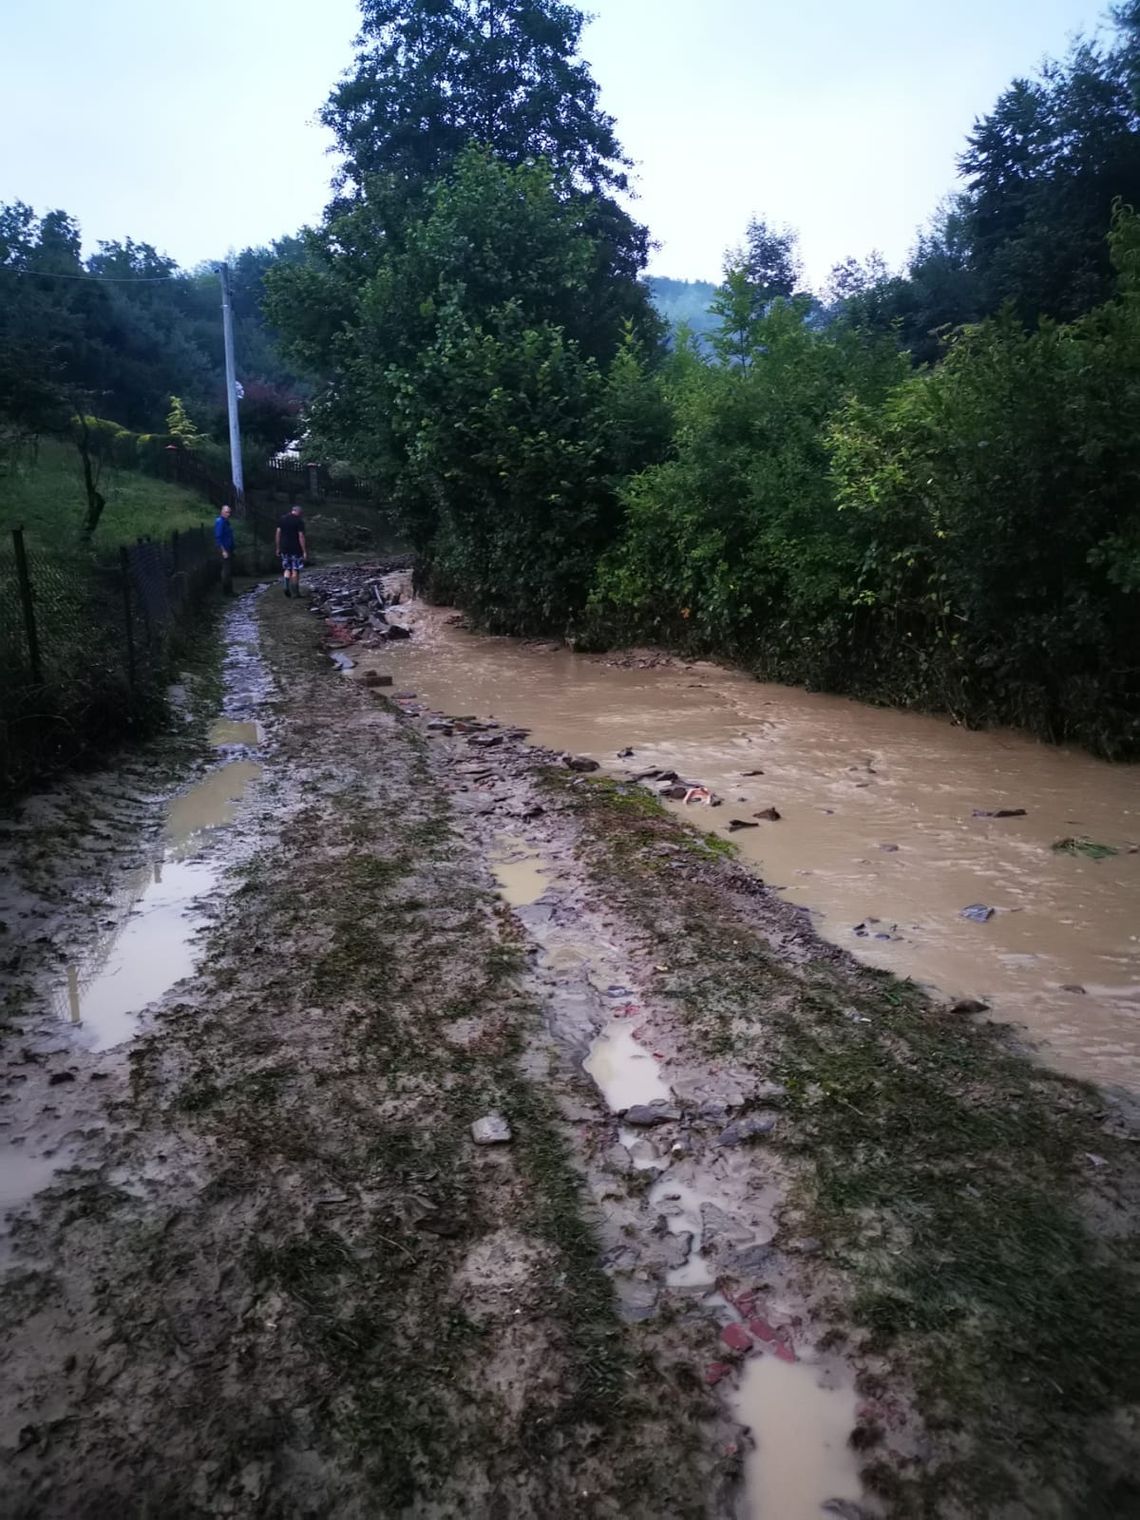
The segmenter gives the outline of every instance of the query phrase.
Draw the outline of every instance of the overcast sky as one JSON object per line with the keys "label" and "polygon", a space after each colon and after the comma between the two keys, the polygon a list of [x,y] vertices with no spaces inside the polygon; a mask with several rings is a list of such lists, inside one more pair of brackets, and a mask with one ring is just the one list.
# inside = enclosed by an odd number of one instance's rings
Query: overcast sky
{"label": "overcast sky", "polygon": [[[583,45],[628,152],[637,161],[640,198],[634,208],[658,242],[653,273],[717,279],[723,254],[755,212],[799,229],[809,278],[819,285],[838,259],[879,249],[896,264],[955,180],[955,157],[974,118],[987,110],[1010,79],[1065,49],[1075,32],[1095,30],[1106,6],[1089,0],[961,0],[939,7],[924,0],[595,0]],[[321,214],[331,170],[328,136],[313,120],[331,85],[350,62],[357,15],[355,0],[197,0],[182,8],[141,0],[0,0],[0,200],[67,209],[81,220],[86,245],[132,235],[189,264],[290,232]]]}

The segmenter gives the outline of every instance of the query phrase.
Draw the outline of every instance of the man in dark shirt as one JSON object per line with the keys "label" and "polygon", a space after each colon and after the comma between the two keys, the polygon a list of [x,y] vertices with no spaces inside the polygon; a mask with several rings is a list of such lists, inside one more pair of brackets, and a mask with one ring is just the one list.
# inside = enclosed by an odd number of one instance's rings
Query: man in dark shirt
{"label": "man in dark shirt", "polygon": [[284,593],[288,598],[291,594],[300,597],[299,574],[306,557],[305,524],[299,504],[294,504],[288,513],[281,517],[277,525],[275,539],[277,553],[280,557],[284,579]]}
{"label": "man in dark shirt", "polygon": [[216,544],[221,556],[221,582],[223,594],[233,594],[233,559],[235,544],[233,528],[230,520],[231,508],[226,504],[221,507],[214,526],[214,535]]}

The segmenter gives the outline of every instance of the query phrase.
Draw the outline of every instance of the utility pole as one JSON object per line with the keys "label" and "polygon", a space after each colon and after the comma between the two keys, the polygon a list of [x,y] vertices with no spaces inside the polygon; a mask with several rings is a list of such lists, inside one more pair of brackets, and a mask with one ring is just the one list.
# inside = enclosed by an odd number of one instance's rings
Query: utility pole
{"label": "utility pole", "polygon": [[241,511],[244,495],[244,488],[237,399],[232,314],[229,290],[227,265],[223,263],[217,266],[221,283],[228,421],[231,462],[231,476],[237,499],[233,504],[235,511]]}

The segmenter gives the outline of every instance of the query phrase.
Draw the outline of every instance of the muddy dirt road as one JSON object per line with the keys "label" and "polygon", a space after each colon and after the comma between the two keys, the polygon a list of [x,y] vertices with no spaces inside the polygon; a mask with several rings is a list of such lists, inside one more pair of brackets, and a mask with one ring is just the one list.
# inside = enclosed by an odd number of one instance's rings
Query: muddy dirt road
{"label": "muddy dirt road", "polygon": [[1126,1111],[1108,1096],[1027,1063],[991,1031],[819,941],[806,914],[767,892],[717,840],[672,819],[643,789],[579,773],[517,731],[432,712],[414,696],[333,670],[323,622],[274,594],[257,594],[231,614],[224,696],[212,706],[208,681],[187,699],[186,724],[209,758],[180,777],[143,755],[133,772],[84,779],[29,804],[8,827],[2,958],[8,995],[1,1142],[5,1195],[0,1456],[6,1516],[650,1516],[1083,1516],[1129,1514],[1137,1489],[1136,1150]]}

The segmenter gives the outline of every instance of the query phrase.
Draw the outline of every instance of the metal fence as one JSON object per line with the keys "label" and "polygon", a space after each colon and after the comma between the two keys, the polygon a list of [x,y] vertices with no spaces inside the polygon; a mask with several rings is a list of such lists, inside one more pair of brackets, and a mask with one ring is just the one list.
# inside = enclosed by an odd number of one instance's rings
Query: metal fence
{"label": "metal fence", "polygon": [[10,793],[39,774],[79,757],[141,720],[152,707],[167,668],[171,646],[192,606],[219,577],[211,530],[203,527],[174,533],[160,541],[145,539],[122,547],[109,561],[59,555],[54,548],[34,542],[18,527],[0,546],[0,793]]}

